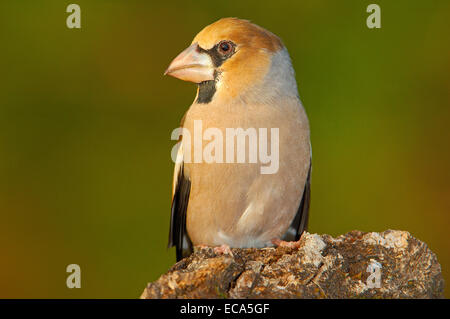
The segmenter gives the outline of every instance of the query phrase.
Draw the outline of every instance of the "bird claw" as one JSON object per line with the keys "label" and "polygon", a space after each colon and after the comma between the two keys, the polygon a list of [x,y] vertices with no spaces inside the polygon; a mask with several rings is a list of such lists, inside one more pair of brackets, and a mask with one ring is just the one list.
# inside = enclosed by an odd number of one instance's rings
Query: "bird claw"
{"label": "bird claw", "polygon": [[229,246],[224,244],[224,245],[214,247],[214,252],[218,255],[230,255],[231,257],[235,257],[234,256]]}
{"label": "bird claw", "polygon": [[278,238],[274,238],[271,242],[277,247],[286,247],[292,249],[298,249],[300,246],[300,239],[297,241],[293,241],[287,242],[289,241],[284,241]]}

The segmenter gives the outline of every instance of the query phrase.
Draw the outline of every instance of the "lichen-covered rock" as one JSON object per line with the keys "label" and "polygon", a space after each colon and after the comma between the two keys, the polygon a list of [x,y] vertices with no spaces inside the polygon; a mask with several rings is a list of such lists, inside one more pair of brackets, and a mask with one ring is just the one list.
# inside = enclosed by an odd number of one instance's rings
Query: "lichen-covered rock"
{"label": "lichen-covered rock", "polygon": [[191,256],[180,261],[156,281],[149,284],[140,298],[443,298],[444,282],[441,273],[441,268],[434,253],[422,242],[411,236],[408,232],[389,230],[381,233],[353,231],[337,238],[326,235],[303,233],[298,250],[284,247],[256,249],[232,249],[233,256],[227,255],[216,255],[211,248],[197,249]]}

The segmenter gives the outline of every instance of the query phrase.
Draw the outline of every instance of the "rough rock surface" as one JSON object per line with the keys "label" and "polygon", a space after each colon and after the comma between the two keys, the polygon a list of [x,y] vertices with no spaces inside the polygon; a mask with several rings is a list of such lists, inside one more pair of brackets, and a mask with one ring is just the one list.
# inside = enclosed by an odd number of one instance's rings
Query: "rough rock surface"
{"label": "rough rock surface", "polygon": [[[202,248],[197,250],[190,256],[177,263],[156,281],[148,284],[140,298],[443,298],[444,282],[441,273],[441,268],[434,253],[428,248],[426,244],[411,236],[408,232],[388,230],[382,233],[353,231],[334,239],[330,236],[304,233],[298,249],[284,247],[256,249],[232,249],[233,256],[227,255],[216,255],[211,248]],[[379,288],[376,280],[378,276]]]}

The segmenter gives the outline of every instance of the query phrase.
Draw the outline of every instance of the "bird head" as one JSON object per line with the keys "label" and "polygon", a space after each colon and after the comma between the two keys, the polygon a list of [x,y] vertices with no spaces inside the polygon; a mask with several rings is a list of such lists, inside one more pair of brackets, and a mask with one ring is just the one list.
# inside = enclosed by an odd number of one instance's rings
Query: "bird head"
{"label": "bird head", "polygon": [[165,74],[187,81],[197,83],[199,87],[196,99],[198,103],[208,103],[213,99],[232,99],[238,97],[242,99],[252,97],[261,99],[268,96],[268,89],[279,93],[280,89],[290,91],[293,95],[297,95],[297,90],[294,73],[289,56],[281,40],[274,34],[248,21],[235,18],[223,18],[203,29],[194,39],[191,45],[177,56],[168,67]]}

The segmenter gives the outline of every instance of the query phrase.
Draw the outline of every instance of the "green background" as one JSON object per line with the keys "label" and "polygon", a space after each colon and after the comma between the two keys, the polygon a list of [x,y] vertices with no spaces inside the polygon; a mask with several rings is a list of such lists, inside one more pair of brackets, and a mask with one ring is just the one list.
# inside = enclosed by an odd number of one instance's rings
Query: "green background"
{"label": "green background", "polygon": [[[249,19],[280,36],[290,52],[297,75],[300,94],[311,123],[313,162],[310,232],[328,233],[334,236],[356,229],[365,231],[406,230],[427,243],[439,258],[446,278],[450,282],[450,129],[450,77],[450,1],[376,1],[381,7],[382,29],[368,29],[366,7],[371,1],[170,1],[74,1],[82,7],[82,30],[68,29],[66,23],[68,1],[2,0],[0,7],[0,297],[38,298],[134,298],[139,296],[147,282],[155,280],[175,262],[174,251],[166,249],[170,210],[172,170],[170,133],[177,125],[195,96],[195,85],[163,76],[164,69],[203,27],[222,17],[233,16]],[[80,264],[82,289],[67,289],[66,284],[66,265]]]}

